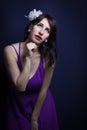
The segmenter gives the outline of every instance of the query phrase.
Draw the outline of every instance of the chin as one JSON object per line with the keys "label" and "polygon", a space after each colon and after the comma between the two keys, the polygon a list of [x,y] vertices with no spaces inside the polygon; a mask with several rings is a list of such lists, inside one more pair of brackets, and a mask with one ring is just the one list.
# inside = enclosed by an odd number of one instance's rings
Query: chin
{"label": "chin", "polygon": [[42,43],[41,41],[34,40],[33,42],[37,44],[38,45]]}

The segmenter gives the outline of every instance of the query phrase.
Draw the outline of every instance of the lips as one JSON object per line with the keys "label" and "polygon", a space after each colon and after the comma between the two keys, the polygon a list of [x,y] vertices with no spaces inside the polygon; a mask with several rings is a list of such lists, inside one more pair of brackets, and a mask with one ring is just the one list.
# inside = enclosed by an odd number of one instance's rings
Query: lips
{"label": "lips", "polygon": [[43,39],[38,35],[35,35],[35,39],[39,41]]}

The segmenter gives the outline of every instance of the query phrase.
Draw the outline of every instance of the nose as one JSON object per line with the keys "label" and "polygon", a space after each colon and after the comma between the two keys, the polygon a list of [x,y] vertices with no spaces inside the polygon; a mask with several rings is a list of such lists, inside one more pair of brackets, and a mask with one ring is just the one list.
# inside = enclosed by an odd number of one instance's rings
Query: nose
{"label": "nose", "polygon": [[39,32],[40,35],[42,36],[44,33],[44,29],[41,29]]}

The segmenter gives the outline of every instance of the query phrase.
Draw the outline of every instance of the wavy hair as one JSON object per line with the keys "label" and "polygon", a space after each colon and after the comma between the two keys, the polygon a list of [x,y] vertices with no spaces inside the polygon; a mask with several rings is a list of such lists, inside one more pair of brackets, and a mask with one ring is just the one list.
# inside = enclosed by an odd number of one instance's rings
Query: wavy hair
{"label": "wavy hair", "polygon": [[25,30],[24,41],[26,41],[28,39],[29,35],[28,29],[31,27],[32,27],[38,23],[43,19],[46,18],[47,19],[51,29],[49,37],[47,42],[45,44],[45,41],[41,43],[39,47],[39,51],[42,57],[48,60],[48,66],[50,66],[55,63],[55,62],[57,58],[57,52],[56,37],[56,22],[52,17],[47,14],[43,14],[41,15],[32,21],[26,26]]}

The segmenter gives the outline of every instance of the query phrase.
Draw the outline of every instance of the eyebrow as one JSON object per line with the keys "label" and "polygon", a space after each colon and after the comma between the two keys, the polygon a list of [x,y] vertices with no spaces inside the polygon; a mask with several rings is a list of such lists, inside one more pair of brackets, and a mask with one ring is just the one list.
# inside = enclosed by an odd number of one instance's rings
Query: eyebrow
{"label": "eyebrow", "polygon": [[[51,28],[50,27],[46,27],[46,30],[47,28],[50,34]],[[37,24],[45,25],[44,24],[40,22],[40,23]]]}

